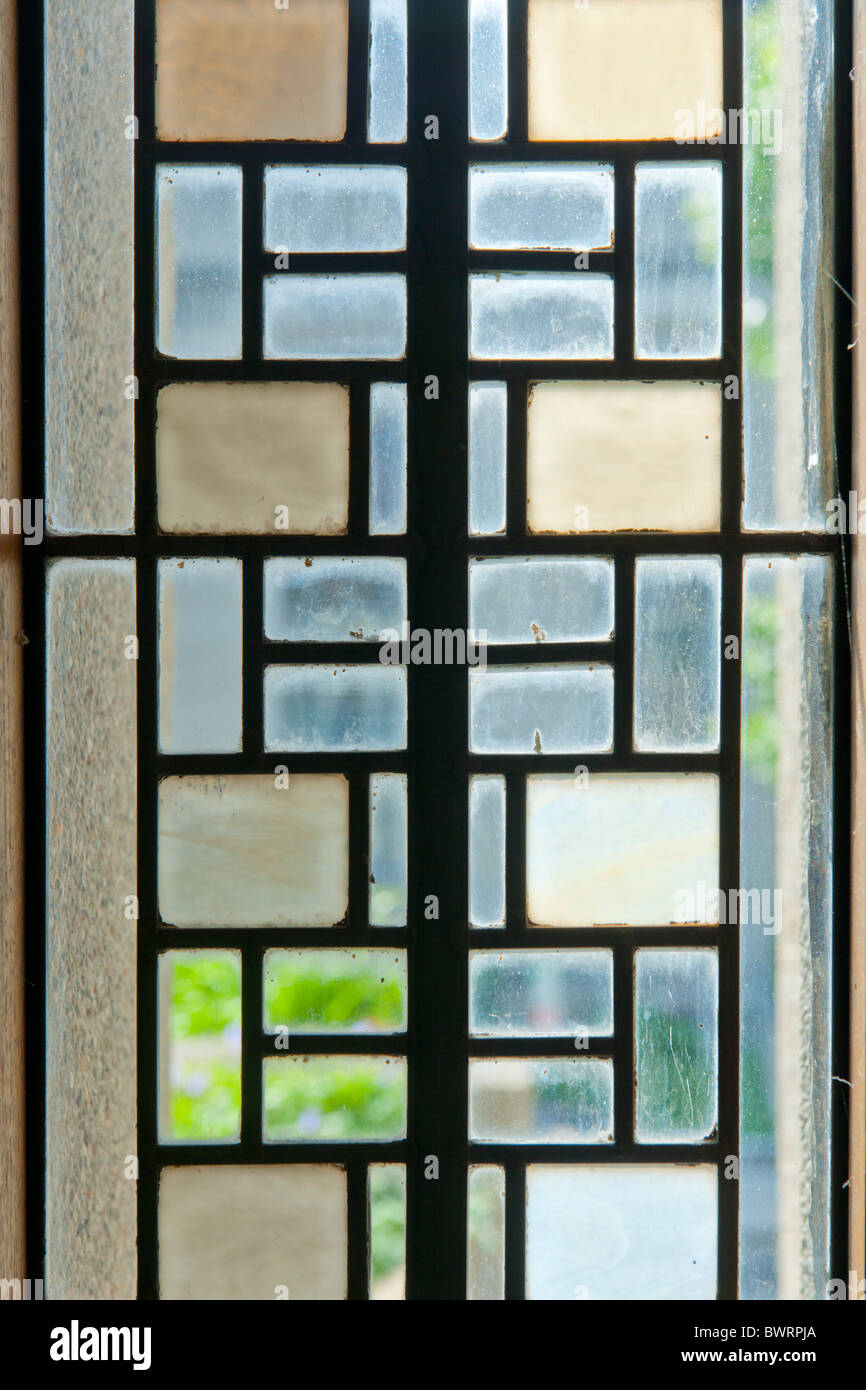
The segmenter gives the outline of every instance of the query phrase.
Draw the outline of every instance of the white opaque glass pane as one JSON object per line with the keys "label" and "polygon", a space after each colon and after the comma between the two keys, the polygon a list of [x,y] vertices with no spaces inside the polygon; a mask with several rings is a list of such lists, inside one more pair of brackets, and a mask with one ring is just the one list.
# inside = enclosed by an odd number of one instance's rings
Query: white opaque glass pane
{"label": "white opaque glass pane", "polygon": [[406,1137],[407,1063],[396,1056],[296,1056],[267,1058],[264,1063],[264,1137],[266,1141],[300,1142],[391,1141]]}
{"label": "white opaque glass pane", "polygon": [[507,389],[504,382],[480,382],[469,385],[469,529],[473,535],[498,534],[504,532],[506,525]]}
{"label": "white opaque glass pane", "polygon": [[370,468],[369,527],[371,536],[405,534],[407,519],[408,394],[405,383],[374,383],[370,389]]}
{"label": "white opaque glass pane", "polygon": [[578,1042],[591,1037],[610,1036],[613,1032],[613,954],[606,950],[487,950],[470,952],[470,1033],[476,1037],[542,1037],[574,1035]]}
{"label": "white opaque glass pane", "polygon": [[636,1137],[639,1142],[692,1143],[713,1138],[717,1123],[718,957],[714,949],[638,949],[635,958],[635,1003]]}
{"label": "white opaque glass pane", "polygon": [[371,926],[396,927],[405,926],[407,921],[408,786],[405,774],[373,774],[370,779],[370,867],[369,918]]}
{"label": "white opaque glass pane", "polygon": [[264,962],[264,1027],[270,1031],[281,1030],[284,1035],[366,1033],[391,1035],[406,1031],[408,983],[406,951],[347,948],[320,949],[267,951]]}
{"label": "white opaque glass pane", "polygon": [[610,1059],[486,1059],[469,1061],[469,1136],[472,1141],[507,1143],[607,1143],[613,1139],[613,1068]]}
{"label": "white opaque glass pane", "polygon": [[352,666],[270,666],[265,670],[265,746],[268,751],[321,752],[392,751],[407,747],[407,691],[406,668],[368,664]]}
{"label": "white opaque glass pane", "polygon": [[486,273],[470,275],[470,356],[480,360],[561,359],[607,359],[613,356],[613,288],[611,279],[603,275],[574,272],[571,276],[551,273],[522,272],[514,273]]}
{"label": "white opaque glass pane", "polygon": [[722,199],[721,167],[714,163],[673,163],[637,165],[635,201],[635,350],[637,358],[715,358],[721,352],[721,221]]}
{"label": "white opaque glass pane", "polygon": [[527,753],[606,752],[613,746],[613,671],[610,667],[570,666],[513,666],[480,669],[470,674],[470,747],[473,753]]}
{"label": "white opaque glass pane", "polygon": [[653,557],[636,562],[634,709],[634,746],[643,751],[712,751],[719,747],[721,655],[721,563],[719,557]]}
{"label": "white opaque glass pane", "polygon": [[504,776],[474,776],[470,778],[469,887],[469,920],[473,927],[500,927],[505,925],[506,799]]}
{"label": "white opaque glass pane", "polygon": [[265,249],[272,251],[285,247],[289,253],[389,252],[405,249],[407,225],[407,173],[405,168],[376,165],[321,165],[317,166],[271,166],[265,170]]}
{"label": "white opaque glass pane", "polygon": [[608,560],[589,558],[508,557],[479,559],[470,562],[470,626],[473,631],[486,631],[488,644],[505,644],[602,641],[611,639],[614,622],[614,597],[613,564]]}
{"label": "white opaque glass pane", "polygon": [[407,53],[408,44],[406,0],[370,0],[370,59],[368,125],[368,142],[373,143],[399,143],[405,141],[407,134]]}
{"label": "white opaque glass pane", "polygon": [[470,133],[472,140],[500,140],[507,133],[508,113],[508,66],[507,43],[508,33],[507,0],[470,0],[469,12],[470,30]]}
{"label": "white opaque glass pane", "polygon": [[612,168],[600,165],[492,164],[470,167],[470,245],[479,248],[527,250],[588,250],[609,248],[612,244],[614,219]]}
{"label": "white opaque glass pane", "polygon": [[158,242],[157,349],[167,356],[182,359],[239,359],[242,351],[242,282],[241,239],[243,174],[237,166],[201,165],[161,166],[157,169],[157,236]]}
{"label": "white opaque glass pane", "polygon": [[172,753],[238,752],[242,746],[242,565],[238,560],[193,558],[182,561],[174,559],[159,561],[159,722],[161,750]]}
{"label": "white opaque glass pane", "polygon": [[264,288],[264,357],[271,359],[323,360],[381,359],[392,360],[402,358],[405,352],[407,327],[407,298],[405,277],[401,275],[286,275],[266,277]]}
{"label": "white opaque glass pane", "polygon": [[470,1165],[468,1177],[468,1190],[467,1301],[490,1301],[505,1300],[505,1170],[499,1165]]}
{"label": "white opaque glass pane", "polygon": [[264,614],[265,634],[268,639],[289,642],[377,642],[382,629],[399,628],[406,617],[407,609],[406,561],[395,558],[374,558],[282,557],[266,561],[264,567]]}

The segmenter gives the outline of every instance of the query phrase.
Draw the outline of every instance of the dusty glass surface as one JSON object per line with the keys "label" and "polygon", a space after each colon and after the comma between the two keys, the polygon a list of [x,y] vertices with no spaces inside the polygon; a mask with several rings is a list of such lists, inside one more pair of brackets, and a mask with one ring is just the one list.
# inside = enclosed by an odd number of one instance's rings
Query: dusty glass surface
{"label": "dusty glass surface", "polygon": [[529,557],[478,558],[469,562],[470,626],[474,632],[486,631],[489,644],[551,643],[608,640],[612,637],[614,618],[613,565],[607,558]]}
{"label": "dusty glass surface", "polygon": [[525,753],[606,752],[613,746],[613,669],[605,666],[509,666],[480,668],[469,673],[470,699],[470,750],[475,753]]}
{"label": "dusty glass surface", "polygon": [[407,921],[408,793],[408,780],[405,774],[373,774],[370,778],[370,858],[369,919],[371,926],[405,926]]}
{"label": "dusty glass surface", "polygon": [[497,273],[470,274],[470,356],[481,360],[562,359],[571,360],[609,358],[613,356],[613,284],[609,276],[586,272],[567,275],[544,272]]}
{"label": "dusty glass surface", "polygon": [[158,959],[159,1022],[159,1054],[158,1107],[160,1142],[231,1142],[240,1139],[241,1105],[241,955],[238,951],[166,951]]}
{"label": "dusty glass surface", "polygon": [[718,1115],[718,955],[714,949],[641,949],[635,953],[634,1011],[636,1088],[635,1137],[641,1143],[697,1143],[715,1138]]}
{"label": "dusty glass surface", "polygon": [[270,359],[320,360],[399,359],[405,355],[407,327],[407,296],[405,276],[397,274],[293,275],[265,277],[264,287],[264,357]]}
{"label": "dusty glass surface", "polygon": [[406,667],[369,664],[351,666],[270,666],[265,669],[265,749],[271,751],[321,752],[384,751],[404,749],[407,741],[407,686]]}
{"label": "dusty glass surface", "polygon": [[368,1287],[370,1301],[401,1301],[406,1297],[406,1169],[404,1164],[371,1164],[368,1168],[368,1211],[369,1245]]}
{"label": "dusty glass surface", "polygon": [[407,0],[370,0],[370,52],[367,136],[370,143],[401,143],[407,139],[407,92],[408,36]]}
{"label": "dusty glass surface", "polygon": [[721,660],[721,560],[717,557],[640,557],[635,565],[634,746],[641,751],[713,751],[719,747]]}
{"label": "dusty glass surface", "polygon": [[165,356],[181,359],[240,359],[242,351],[242,281],[241,236],[243,173],[239,166],[201,164],[180,166],[159,165],[156,176],[157,220],[157,301],[156,347]]}
{"label": "dusty glass surface", "polygon": [[505,778],[498,775],[476,775],[469,778],[469,921],[473,927],[500,927],[505,925],[506,803]]}
{"label": "dusty glass surface", "polygon": [[406,951],[391,949],[329,949],[275,950],[266,952],[264,960],[264,1026],[268,1031],[285,1030],[290,1038],[292,1034],[395,1034],[406,1030],[408,980]]}
{"label": "dusty glass surface", "polygon": [[371,536],[405,534],[407,519],[408,396],[408,389],[405,383],[373,383],[370,388],[370,442],[369,527]]}
{"label": "dusty glass surface", "polygon": [[712,162],[690,163],[676,161],[663,164],[639,163],[635,175],[635,355],[639,358],[717,358],[721,352],[722,309],[721,298],[721,234],[722,192],[721,165]]}
{"label": "dusty glass surface", "polygon": [[407,614],[406,560],[396,558],[346,557],[280,557],[264,561],[264,624],[266,637],[275,641],[298,642],[376,642],[383,629],[399,629]]}
{"label": "dusty glass surface", "polygon": [[377,165],[272,165],[265,169],[265,249],[272,251],[282,248],[299,253],[387,252],[400,250],[406,247],[408,182],[406,168]]}
{"label": "dusty glass surface", "polygon": [[469,173],[470,207],[470,245],[477,248],[545,250],[589,250],[611,248],[613,240],[613,169],[609,166],[586,164],[508,164],[471,165]]}
{"label": "dusty glass surface", "polygon": [[504,1058],[469,1061],[469,1136],[472,1141],[503,1143],[607,1143],[613,1139],[613,1065],[609,1059]]}
{"label": "dusty glass surface", "polygon": [[194,558],[159,560],[159,738],[161,750],[172,753],[238,752],[242,746],[242,567],[239,560]]}
{"label": "dusty glass surface", "polygon": [[547,950],[472,950],[469,959],[470,1007],[470,1034],[477,1037],[535,1037],[575,1035],[576,1040],[613,1035],[613,954],[607,950]]}
{"label": "dusty glass surface", "polygon": [[472,382],[469,389],[469,532],[475,535],[503,533],[506,525],[507,391],[507,384],[498,382]]}
{"label": "dusty glass surface", "polygon": [[505,1171],[500,1165],[470,1165],[468,1172],[467,1253],[467,1301],[492,1301],[503,1300],[505,1296]]}
{"label": "dusty glass surface", "polygon": [[328,1142],[359,1141],[394,1141],[406,1136],[407,1062],[397,1057],[316,1055],[267,1058],[264,1062],[264,1137],[266,1141]]}
{"label": "dusty glass surface", "polygon": [[469,0],[470,50],[469,60],[470,76],[470,136],[472,140],[494,141],[503,138],[507,131],[508,117],[508,0]]}

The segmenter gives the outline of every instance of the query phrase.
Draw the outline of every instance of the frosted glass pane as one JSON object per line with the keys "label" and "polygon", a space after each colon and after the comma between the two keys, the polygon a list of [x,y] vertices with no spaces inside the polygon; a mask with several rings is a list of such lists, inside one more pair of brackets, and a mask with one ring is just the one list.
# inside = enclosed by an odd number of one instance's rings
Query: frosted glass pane
{"label": "frosted glass pane", "polygon": [[172,753],[236,752],[242,748],[242,565],[235,559],[195,559],[159,561],[159,722],[161,750]]}
{"label": "frosted glass pane", "polygon": [[264,620],[266,637],[271,640],[293,642],[376,642],[382,629],[400,628],[407,614],[406,561],[395,558],[318,558],[282,557],[266,561],[264,567]]}
{"label": "frosted glass pane", "polygon": [[609,1036],[613,1033],[613,955],[609,950],[542,950],[470,951],[470,1033],[477,1037],[517,1037],[574,1036],[578,1038]]}
{"label": "frosted glass pane", "polygon": [[406,668],[368,664],[352,666],[270,666],[265,670],[265,746],[268,751],[320,752],[391,751],[407,747],[407,689]]}
{"label": "frosted glass pane", "polygon": [[505,531],[506,519],[507,385],[499,382],[480,382],[469,385],[469,534],[498,534]]}
{"label": "frosted glass pane", "polygon": [[[707,893],[702,900],[699,886],[719,883],[719,790],[716,776],[701,774],[593,774],[586,780],[568,774],[531,775],[527,783],[527,897],[530,922],[547,926],[624,925],[663,925],[700,918],[701,904],[707,909],[703,920],[715,921]],[[698,909],[692,917],[683,913],[684,893]]]}
{"label": "frosted glass pane", "polygon": [[397,1301],[405,1299],[406,1270],[406,1167],[401,1164],[371,1164],[368,1169],[369,1269],[369,1296],[371,1301]]}
{"label": "frosted glass pane", "polygon": [[689,132],[686,118],[691,117],[691,134],[704,138],[718,134],[722,102],[722,0],[529,0],[529,131],[532,140],[670,139]]}
{"label": "frosted glass pane", "polygon": [[527,477],[529,529],[534,533],[633,530],[718,531],[720,522],[721,393],[717,384],[688,382],[547,381],[534,384],[529,393]]}
{"label": "frosted glass pane", "polygon": [[370,0],[370,74],[369,78],[368,139],[370,143],[400,143],[407,139],[407,69],[408,61],[407,0]]}
{"label": "frosted glass pane", "polygon": [[613,1066],[609,1059],[541,1059],[470,1060],[469,1067],[469,1138],[474,1141],[508,1143],[608,1143],[613,1139]]}
{"label": "frosted glass pane", "polygon": [[159,957],[159,1142],[226,1142],[240,1139],[241,1107],[241,954],[235,951],[192,951],[166,952]]}
{"label": "frosted glass pane", "polygon": [[242,348],[241,294],[242,290],[241,241],[243,176],[240,167],[211,165],[160,166],[156,169],[158,265],[156,346],[165,356],[182,359],[239,359]]}
{"label": "frosted glass pane", "polygon": [[717,1094],[718,1040],[718,955],[713,949],[679,949],[673,950],[638,949],[635,958],[636,1139],[641,1142],[690,1143],[714,1138],[718,1114]]}
{"label": "frosted glass pane", "polygon": [[719,747],[721,652],[721,560],[717,557],[662,558],[638,559],[636,566],[634,709],[634,747],[643,751],[712,751]]}
{"label": "frosted glass pane", "polygon": [[508,33],[507,0],[470,0],[469,9],[470,35],[470,135],[473,140],[500,140],[507,133],[508,113],[508,68],[507,41]]}
{"label": "frosted glass pane", "polygon": [[610,358],[613,354],[613,287],[610,277],[589,273],[562,275],[549,273],[523,272],[474,274],[470,276],[470,353],[473,358],[485,360],[556,359],[572,360]]}
{"label": "frosted glass pane", "polygon": [[486,631],[489,644],[507,644],[594,641],[606,641],[612,637],[614,621],[613,565],[609,560],[590,558],[571,558],[509,557],[478,559],[470,562],[470,627],[475,632]]}
{"label": "frosted glass pane", "polygon": [[348,783],[340,774],[291,774],[286,787],[272,775],[187,776],[164,779],[159,785],[158,844],[159,909],[163,922],[181,927],[330,926],[344,920],[348,902]]}
{"label": "frosted glass pane", "polygon": [[467,1301],[492,1301],[503,1300],[505,1296],[505,1173],[502,1167],[491,1165],[471,1165],[468,1174],[468,1239],[467,1262]]}
{"label": "frosted glass pane", "polygon": [[570,1166],[530,1165],[527,1170],[527,1298],[534,1300],[678,1301],[715,1299],[716,1292],[717,1252],[717,1172],[713,1166],[611,1165],[583,1164]]}
{"label": "frosted glass pane", "polygon": [[290,253],[343,252],[386,252],[406,248],[407,194],[407,170],[383,165],[321,165],[317,166],[269,166],[265,172],[265,249],[272,251],[285,247]]}
{"label": "frosted glass pane", "polygon": [[288,1035],[366,1033],[387,1035],[405,1031],[407,1016],[407,973],[406,952],[392,949],[382,950],[329,948],[322,950],[274,950],[266,952],[264,963],[264,1025],[267,1030],[287,1030]]}
{"label": "frosted glass pane", "polygon": [[635,353],[638,358],[714,358],[721,353],[721,219],[722,197],[721,165],[714,163],[689,164],[681,163],[639,164],[636,169],[635,206]]}
{"label": "frosted glass pane", "polygon": [[294,1056],[264,1060],[264,1138],[271,1141],[332,1142],[373,1140],[392,1141],[406,1137],[407,1072],[405,1059],[370,1056]]}
{"label": "frosted glass pane", "polygon": [[559,667],[536,665],[485,668],[470,673],[470,747],[473,753],[560,753],[576,751],[603,752],[611,750],[613,734],[613,671],[610,667],[568,666]]}
{"label": "frosted glass pane", "polygon": [[555,164],[496,164],[470,167],[470,245],[478,248],[544,250],[588,250],[610,248],[613,238],[613,170],[607,166]]}
{"label": "frosted glass pane", "polygon": [[400,275],[288,275],[266,277],[264,288],[264,358],[308,360],[399,359],[405,355],[407,324],[407,301],[405,276]]}
{"label": "frosted glass pane", "polygon": [[333,383],[272,382],[266,383],[189,383],[168,385],[157,396],[157,458],[159,527],[164,531],[185,534],[271,533],[279,529],[290,534],[340,534],[347,530],[349,471],[349,391]]}
{"label": "frosted glass pane", "polygon": [[370,866],[369,919],[372,926],[405,926],[407,921],[408,790],[407,777],[403,774],[373,774],[370,779]]}
{"label": "frosted glass pane", "polygon": [[472,776],[469,785],[470,828],[469,833],[469,920],[473,927],[499,927],[505,925],[506,802],[505,779],[501,776]]}
{"label": "frosted glass pane", "polygon": [[159,1191],[159,1252],[160,1298],[167,1300],[261,1301],[273,1303],[275,1297],[313,1301],[345,1299],[347,1270],[347,1204],[345,1171],[333,1165],[236,1165],[168,1167],[162,1170]]}
{"label": "frosted glass pane", "polygon": [[369,528],[371,536],[405,534],[407,518],[408,387],[402,383],[374,383],[370,389],[370,462]]}

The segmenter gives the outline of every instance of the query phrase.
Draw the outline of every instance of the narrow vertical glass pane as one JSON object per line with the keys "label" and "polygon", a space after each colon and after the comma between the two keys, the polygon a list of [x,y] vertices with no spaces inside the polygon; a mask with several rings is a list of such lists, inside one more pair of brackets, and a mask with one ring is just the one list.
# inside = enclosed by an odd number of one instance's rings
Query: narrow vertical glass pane
{"label": "narrow vertical glass pane", "polygon": [[240,1136],[241,1110],[241,956],[239,951],[192,950],[163,953],[159,959],[159,1133],[161,1142],[186,1141],[194,1142],[237,1141]]}
{"label": "narrow vertical glass pane", "polygon": [[242,746],[242,565],[238,560],[197,558],[184,560],[168,559],[159,562],[159,725],[161,750],[174,753],[238,752]]}
{"label": "narrow vertical glass pane", "polygon": [[470,384],[469,395],[469,530],[472,535],[501,534],[506,529],[507,385],[499,382],[478,382]]}
{"label": "narrow vertical glass pane", "polygon": [[507,0],[470,0],[470,135],[473,140],[493,141],[502,139],[508,131],[508,66],[507,43],[508,35]]}
{"label": "narrow vertical glass pane", "polygon": [[407,139],[407,0],[370,0],[370,65],[369,80],[368,139],[370,143],[401,143]]}
{"label": "narrow vertical glass pane", "polygon": [[473,927],[501,927],[505,925],[506,792],[504,776],[474,776],[470,778],[469,883],[469,920]]}
{"label": "narrow vertical glass pane", "polygon": [[405,534],[407,521],[408,391],[405,383],[373,383],[370,389],[370,462],[369,527],[371,536]]}
{"label": "narrow vertical glass pane", "polygon": [[369,1273],[369,1296],[372,1301],[398,1301],[406,1298],[406,1170],[403,1164],[371,1164],[368,1169]]}
{"label": "narrow vertical glass pane", "polygon": [[714,1137],[718,1114],[717,1089],[718,1053],[718,955],[713,949],[641,949],[635,955],[635,997],[636,1139],[643,1143],[697,1143]]}
{"label": "narrow vertical glass pane", "polygon": [[635,351],[637,358],[717,358],[721,350],[721,168],[720,164],[669,162],[665,164],[641,163],[636,168],[635,207]]}
{"label": "narrow vertical glass pane", "polygon": [[241,239],[243,174],[239,167],[211,165],[162,166],[157,169],[157,236],[158,240],[157,349],[166,356],[182,359],[239,359],[242,351],[241,293],[242,289]]}
{"label": "narrow vertical glass pane", "polygon": [[372,926],[401,927],[407,924],[408,783],[405,774],[375,774],[370,777],[370,862],[369,919]]}
{"label": "narrow vertical glass pane", "polygon": [[636,561],[634,709],[634,746],[641,751],[712,751],[719,747],[721,647],[721,563],[719,557],[655,557]]}
{"label": "narrow vertical glass pane", "polygon": [[468,1176],[467,1301],[492,1301],[503,1300],[505,1296],[505,1173],[503,1167],[495,1165],[470,1165]]}

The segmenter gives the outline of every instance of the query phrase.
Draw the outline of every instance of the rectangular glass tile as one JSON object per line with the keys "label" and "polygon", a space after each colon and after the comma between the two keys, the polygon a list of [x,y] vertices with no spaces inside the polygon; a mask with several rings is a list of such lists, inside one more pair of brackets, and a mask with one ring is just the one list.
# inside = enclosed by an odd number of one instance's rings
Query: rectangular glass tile
{"label": "rectangular glass tile", "polygon": [[405,276],[397,274],[327,275],[288,275],[266,277],[264,285],[264,357],[268,359],[331,360],[401,359],[405,354],[407,327],[407,297]]}
{"label": "rectangular glass tile", "polygon": [[407,95],[408,39],[407,0],[370,0],[370,58],[367,139],[372,144],[405,142],[407,135]]}
{"label": "rectangular glass tile", "polygon": [[273,252],[283,248],[290,253],[319,253],[386,252],[402,250],[406,247],[408,182],[406,168],[380,165],[272,165],[265,169],[265,249]]}
{"label": "rectangular glass tile", "polygon": [[368,1169],[369,1273],[369,1296],[371,1301],[398,1301],[406,1298],[406,1167],[401,1164],[371,1164]]}
{"label": "rectangular glass tile", "polygon": [[172,753],[239,752],[242,747],[242,566],[239,560],[194,558],[185,560],[167,559],[158,563],[159,585],[159,735],[161,751]]}
{"label": "rectangular glass tile", "polygon": [[159,165],[156,176],[157,212],[157,348],[164,356],[180,359],[240,359],[242,352],[242,269],[241,252],[243,177],[241,167],[209,164],[177,166]]}
{"label": "rectangular glass tile", "polygon": [[398,1057],[316,1055],[264,1059],[264,1137],[266,1141],[297,1142],[395,1141],[406,1137],[407,1077],[406,1061]]}
{"label": "rectangular glass tile", "polygon": [[469,921],[473,927],[501,927],[505,925],[506,900],[505,875],[506,851],[506,793],[504,777],[496,775],[478,775],[470,777],[469,785]]}
{"label": "rectangular glass tile", "polygon": [[502,139],[508,131],[508,0],[469,0],[470,46],[470,135],[473,140],[494,141]]}
{"label": "rectangular glass tile", "polygon": [[567,360],[604,359],[613,357],[613,284],[609,276],[584,272],[567,275],[544,272],[519,272],[511,273],[482,273],[470,275],[470,356],[479,360],[563,359]]}
{"label": "rectangular glass tile", "polygon": [[370,862],[369,919],[371,926],[404,927],[407,921],[408,795],[406,774],[373,774],[370,778]]}
{"label": "rectangular glass tile", "polygon": [[530,1165],[527,1170],[527,1299],[543,1301],[666,1301],[713,1300],[716,1295],[717,1259],[717,1169],[711,1165]]}
{"label": "rectangular glass tile", "polygon": [[404,749],[407,743],[407,680],[405,667],[370,664],[350,666],[272,666],[265,669],[265,746],[267,751],[322,752],[394,751]]}
{"label": "rectangular glass tile", "polygon": [[474,632],[486,631],[489,644],[509,644],[606,641],[612,637],[614,624],[614,583],[612,562],[604,558],[520,557],[472,559],[469,570],[470,626]]}
{"label": "rectangular glass tile", "polygon": [[193,950],[162,953],[158,965],[159,997],[159,1142],[228,1142],[240,1139],[241,1107],[241,952]]}
{"label": "rectangular glass tile", "polygon": [[609,1059],[502,1058],[469,1061],[469,1136],[471,1141],[502,1143],[609,1143],[613,1137],[613,1065]]}
{"label": "rectangular glass tile", "polygon": [[406,1031],[408,985],[406,951],[391,949],[329,949],[266,951],[264,962],[264,1025],[267,1031],[285,1034],[288,1048],[291,1035],[368,1033],[389,1035]]}
{"label": "rectangular glass tile", "polygon": [[370,535],[396,535],[405,533],[407,522],[408,393],[405,383],[373,383],[370,388],[370,461],[369,525]]}
{"label": "rectangular glass tile", "polygon": [[709,752],[719,748],[721,659],[721,562],[718,556],[638,558],[635,569],[634,748],[644,751]]}
{"label": "rectangular glass tile", "polygon": [[467,1301],[502,1301],[505,1296],[505,1171],[500,1165],[475,1165],[468,1167],[468,1204]]}
{"label": "rectangular glass tile", "polygon": [[348,903],[348,783],[341,774],[198,775],[163,779],[159,784],[158,843],[159,910],[163,922],[181,927],[331,926],[344,920]]}
{"label": "rectangular glass tile", "polygon": [[635,955],[635,998],[636,1140],[643,1143],[698,1143],[715,1137],[718,1115],[718,955],[714,949],[639,949]]}
{"label": "rectangular glass tile", "polygon": [[480,668],[470,673],[470,748],[473,753],[529,753],[606,752],[613,746],[613,671],[611,667],[534,665]]}
{"label": "rectangular glass tile", "polygon": [[527,500],[528,526],[533,533],[567,533],[645,530],[712,531],[720,529],[721,463],[721,392],[718,384],[697,382],[543,381],[531,386],[528,405]]}
{"label": "rectangular glass tile", "polygon": [[613,1034],[613,953],[607,950],[546,950],[478,950],[470,952],[470,1034],[475,1037],[531,1037],[574,1036],[577,1042]]}
{"label": "rectangular glass tile", "polygon": [[[719,788],[716,776],[696,773],[661,774],[593,773],[587,779],[565,774],[531,775],[527,780],[527,899],[529,920],[534,924],[551,926],[628,925],[665,925],[686,921],[715,921],[711,893],[701,894],[700,887],[719,883]],[[682,911],[686,896],[696,906],[692,917]]]}
{"label": "rectangular glass tile", "polygon": [[395,558],[375,558],[281,557],[264,561],[264,616],[265,636],[270,640],[286,642],[377,642],[383,629],[399,628],[407,616],[406,560]]}
{"label": "rectangular glass tile", "polygon": [[613,243],[614,210],[613,203],[613,169],[609,166],[586,164],[495,164],[470,166],[470,246],[478,248],[525,250],[589,250],[610,248]]}
{"label": "rectangular glass tile", "polygon": [[721,165],[713,162],[687,163],[677,161],[662,164],[642,163],[636,166],[635,199],[635,355],[639,358],[717,358],[721,352],[721,237],[722,191]]}
{"label": "rectangular glass tile", "polygon": [[502,534],[506,527],[507,387],[503,382],[474,382],[469,387],[469,530],[472,535]]}

